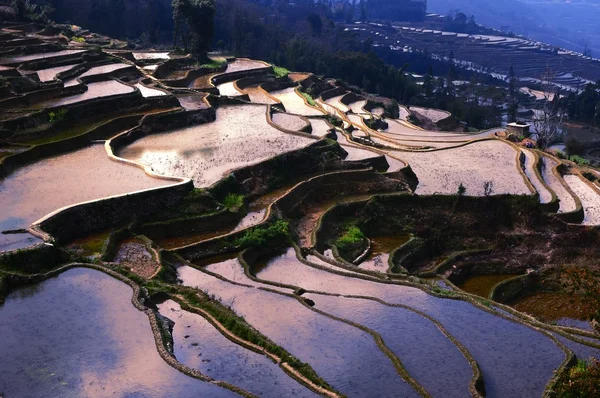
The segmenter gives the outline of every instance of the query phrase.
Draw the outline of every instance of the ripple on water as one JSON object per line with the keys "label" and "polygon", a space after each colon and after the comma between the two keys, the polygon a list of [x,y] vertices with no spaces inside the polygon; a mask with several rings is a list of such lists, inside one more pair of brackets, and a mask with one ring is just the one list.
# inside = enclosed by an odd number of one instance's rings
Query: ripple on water
{"label": "ripple on water", "polygon": [[104,397],[109,396],[150,397],[231,397],[237,395],[220,387],[188,377],[168,365],[158,354],[147,316],[131,305],[132,288],[98,271],[86,269],[73,269],[40,284],[13,292],[0,309],[0,350],[2,357],[0,364],[0,389],[6,397]]}

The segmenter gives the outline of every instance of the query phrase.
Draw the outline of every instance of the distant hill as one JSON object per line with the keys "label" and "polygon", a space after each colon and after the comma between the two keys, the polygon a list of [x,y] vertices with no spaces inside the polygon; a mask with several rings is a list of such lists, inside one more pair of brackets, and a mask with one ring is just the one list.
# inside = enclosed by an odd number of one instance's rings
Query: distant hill
{"label": "distant hill", "polygon": [[588,46],[596,57],[600,54],[600,29],[597,22],[600,18],[600,0],[587,0],[583,2],[561,0],[557,1],[511,0],[494,1],[484,0],[428,0],[428,11],[441,14],[445,14],[452,10],[459,10],[468,15],[474,15],[479,23],[499,29],[503,27],[533,39],[581,52]]}

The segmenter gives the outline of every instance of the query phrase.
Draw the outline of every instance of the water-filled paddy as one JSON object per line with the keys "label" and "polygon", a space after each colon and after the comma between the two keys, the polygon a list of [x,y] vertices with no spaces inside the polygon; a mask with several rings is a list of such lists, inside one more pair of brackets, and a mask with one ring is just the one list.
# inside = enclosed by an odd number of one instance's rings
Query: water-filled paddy
{"label": "water-filled paddy", "polygon": [[116,95],[121,95],[134,92],[134,88],[114,80],[102,81],[104,82],[91,83],[87,85],[87,91],[81,94],[62,98],[46,102],[37,106],[42,107],[49,108],[63,106],[78,103],[83,101]]}
{"label": "water-filled paddy", "polygon": [[76,64],[74,65],[70,65],[62,66],[51,68],[39,70],[37,72],[39,78],[41,82],[46,82],[54,80],[59,73],[65,72],[72,69],[77,66]]}
{"label": "water-filled paddy", "polygon": [[[0,206],[3,210],[0,225],[0,231],[27,228],[31,223],[60,208],[82,202],[125,193],[168,185],[173,182],[150,177],[140,168],[109,160],[103,144],[97,144],[67,154],[45,159],[19,169],[0,181]],[[0,235],[0,245],[5,244],[17,235]]]}
{"label": "water-filled paddy", "polygon": [[195,287],[214,295],[224,304],[230,306],[239,315],[272,340],[286,349],[301,360],[310,364],[316,372],[334,387],[349,396],[373,396],[381,397],[416,396],[416,392],[400,378],[389,359],[378,349],[372,337],[356,328],[321,315],[303,306],[292,298],[252,288],[241,287],[225,282],[189,267],[180,267],[179,277],[185,285]]}
{"label": "water-filled paddy", "polygon": [[364,105],[366,105],[367,101],[365,100],[360,100],[352,103],[348,106],[352,112],[356,113],[357,114],[366,112],[363,109]]}
{"label": "water-filled paddy", "polygon": [[484,192],[484,184],[490,180],[493,184],[493,195],[502,194],[531,195],[532,193],[525,182],[517,164],[517,154],[514,148],[504,142],[495,141],[478,142],[457,148],[439,151],[422,153],[408,152],[398,152],[397,156],[409,163],[419,179],[419,185],[416,191],[417,194],[428,195],[436,193],[445,194],[455,194],[461,182],[466,189],[466,195],[473,196],[482,196]]}
{"label": "water-filled paddy", "polygon": [[369,255],[358,267],[364,270],[375,271],[385,273],[389,267],[388,260],[391,252],[406,243],[411,237],[406,235],[404,236],[400,235],[398,236],[382,236],[370,238],[372,245],[371,251]]}
{"label": "water-filled paddy", "polygon": [[0,58],[0,64],[5,65],[13,65],[30,61],[34,61],[46,59],[50,59],[63,56],[72,55],[85,52],[85,50],[61,50],[63,51],[44,53],[40,53],[28,55],[19,56],[11,58]]}
{"label": "water-filled paddy", "polygon": [[528,397],[541,394],[554,371],[564,359],[564,353],[546,336],[529,328],[493,315],[462,301],[436,298],[416,288],[406,286],[385,284],[334,274],[304,265],[296,259],[293,250],[284,255],[276,257],[257,275],[259,279],[294,285],[305,289],[345,295],[368,296],[380,299],[391,304],[403,304],[426,313],[441,322],[445,328],[467,348],[481,367],[486,385],[487,396],[502,397]]}
{"label": "water-filled paddy", "polygon": [[235,86],[235,81],[230,81],[232,82],[228,82],[218,85],[217,88],[219,90],[219,94],[222,96],[232,97],[241,96],[242,94]]}
{"label": "water-filled paddy", "polygon": [[149,98],[154,97],[163,96],[167,95],[167,93],[161,90],[156,89],[144,86],[143,84],[139,83],[138,82],[135,86],[140,92],[144,98]]}
{"label": "water-filled paddy", "polygon": [[198,315],[183,310],[176,302],[169,300],[158,306],[160,313],[175,322],[173,330],[174,348],[174,353],[178,361],[215,379],[226,381],[245,390],[262,397],[278,397],[285,396],[308,397],[318,396],[291,378],[276,364],[265,356],[246,349],[232,342],[221,334],[216,328],[205,319]]}
{"label": "water-filled paddy", "polygon": [[277,112],[272,115],[272,119],[275,124],[285,129],[293,131],[299,131],[307,126],[307,121],[300,117],[300,116]]}
{"label": "water-filled paddy", "polygon": [[215,122],[182,129],[166,133],[150,135],[140,139],[119,152],[119,156],[133,160],[137,160],[152,167],[154,171],[160,174],[192,178],[197,187],[207,186],[219,180],[231,170],[259,162],[284,152],[301,148],[315,142],[311,139],[284,133],[268,124],[266,118],[266,107],[256,105],[246,105],[244,106],[224,106],[217,109],[217,118]]}
{"label": "water-filled paddy", "polygon": [[126,68],[130,67],[131,65],[123,63],[119,63],[115,64],[111,64],[93,67],[88,70],[78,77],[86,77],[109,73]]}
{"label": "water-filled paddy", "polygon": [[576,210],[576,203],[573,197],[563,185],[558,176],[555,175],[552,170],[558,163],[554,160],[546,156],[543,156],[543,165],[541,174],[544,180],[549,187],[557,196],[560,202],[559,212],[571,212]]}
{"label": "water-filled paddy", "polygon": [[584,211],[584,218],[583,225],[600,225],[600,195],[597,189],[595,190],[584,181],[583,178],[576,175],[564,175],[564,179],[571,189],[577,196],[581,200]]}
{"label": "water-filled paddy", "polygon": [[541,203],[549,203],[552,199],[552,194],[545,186],[538,176],[538,175],[535,171],[535,163],[536,159],[534,155],[531,151],[523,149],[522,150],[526,157],[525,165],[525,169],[524,171],[528,178],[539,194]]}
{"label": "water-filled paddy", "polygon": [[232,62],[228,63],[227,68],[225,73],[230,73],[240,71],[258,69],[264,68],[268,66],[268,65],[260,61],[245,59],[236,59]]}
{"label": "water-filled paddy", "polygon": [[147,316],[131,304],[132,288],[98,271],[86,269],[73,269],[35,286],[21,289],[11,294],[0,308],[0,351],[3,355],[0,364],[0,389],[6,397],[104,397],[108,396],[151,397],[195,397],[200,396],[229,397],[237,395],[227,390],[186,376],[168,365],[158,354]]}
{"label": "water-filled paddy", "polygon": [[267,95],[265,93],[259,86],[259,84],[255,85],[251,85],[247,87],[243,90],[243,93],[248,95],[252,103],[263,104],[274,104],[278,103]]}
{"label": "water-filled paddy", "polygon": [[283,90],[273,91],[269,93],[271,96],[281,102],[284,106],[286,111],[290,113],[295,114],[306,116],[319,116],[325,114],[317,109],[306,104],[305,99],[296,92],[294,86]]}
{"label": "water-filled paddy", "polygon": [[512,278],[518,276],[514,274],[500,274],[498,275],[478,275],[472,276],[468,278],[462,283],[458,285],[461,289],[469,293],[477,295],[486,298],[488,298],[493,288],[499,283]]}
{"label": "water-filled paddy", "polygon": [[472,374],[472,369],[456,345],[449,340],[438,328],[433,322],[418,314],[402,308],[385,307],[378,303],[366,300],[342,298],[330,296],[310,294],[306,296],[316,302],[316,308],[339,317],[353,321],[372,329],[381,335],[386,345],[399,357],[409,374],[415,378],[433,397],[464,397],[469,395],[468,389]]}

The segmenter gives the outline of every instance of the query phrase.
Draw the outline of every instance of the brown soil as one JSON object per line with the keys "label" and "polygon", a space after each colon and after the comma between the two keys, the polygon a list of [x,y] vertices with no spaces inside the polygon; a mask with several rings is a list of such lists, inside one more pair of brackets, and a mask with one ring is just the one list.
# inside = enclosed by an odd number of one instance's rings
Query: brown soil
{"label": "brown soil", "polygon": [[125,266],[135,273],[145,278],[150,278],[157,271],[159,264],[146,246],[145,242],[136,238],[132,238],[124,241],[120,244],[118,252],[114,260],[115,262]]}

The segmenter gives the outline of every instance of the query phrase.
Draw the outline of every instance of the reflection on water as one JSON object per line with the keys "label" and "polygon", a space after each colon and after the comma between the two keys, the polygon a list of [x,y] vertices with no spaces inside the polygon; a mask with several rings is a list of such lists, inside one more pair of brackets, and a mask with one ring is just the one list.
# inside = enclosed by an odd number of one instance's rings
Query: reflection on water
{"label": "reflection on water", "polygon": [[416,392],[400,378],[388,358],[379,350],[371,336],[361,330],[318,314],[303,306],[295,299],[253,288],[240,287],[223,281],[190,267],[179,267],[179,277],[186,286],[196,287],[216,297],[225,305],[229,306],[255,328],[304,362],[308,362],[316,372],[335,388],[348,396],[367,397],[382,397],[415,396]]}
{"label": "reflection on water", "polygon": [[130,397],[228,397],[237,395],[218,387],[186,376],[167,365],[158,354],[147,316],[131,306],[132,291],[130,287],[98,271],[86,269],[73,269],[31,288],[22,289],[9,296],[0,310],[0,350],[2,357],[0,364],[0,389],[6,397],[105,397],[109,396]]}
{"label": "reflection on water", "polygon": [[541,395],[553,372],[564,359],[564,354],[549,338],[529,328],[493,315],[477,308],[467,302],[438,298],[427,294],[419,289],[407,286],[385,284],[334,274],[307,266],[298,261],[294,252],[290,251],[286,255],[274,258],[264,270],[257,274],[257,278],[293,285],[309,290],[321,291],[336,294],[374,297],[393,304],[404,304],[421,311],[440,321],[451,334],[463,343],[480,365],[486,384],[487,396],[529,397]]}
{"label": "reflection on water", "polygon": [[398,356],[409,373],[433,396],[446,397],[464,397],[469,395],[468,388],[472,373],[471,368],[462,354],[454,344],[442,334],[436,325],[420,315],[402,308],[385,307],[378,303],[365,300],[353,299],[319,295],[306,295],[316,303],[316,308],[337,316],[359,323],[372,329],[381,335],[388,347]]}
{"label": "reflection on water", "polygon": [[225,106],[217,109],[217,118],[214,122],[182,129],[167,133],[150,135],[140,139],[120,151],[119,155],[126,158],[139,161],[152,167],[155,172],[164,175],[192,178],[197,187],[206,186],[216,182],[229,172],[235,169],[262,161],[282,153],[304,147],[315,142],[311,139],[284,133],[268,124],[266,118],[266,107],[257,105],[246,105],[244,106]]}
{"label": "reflection on water", "polygon": [[410,240],[410,235],[395,235],[393,236],[382,236],[370,238],[372,245],[370,254],[359,266],[360,269],[385,273],[389,267],[389,261],[390,253]]}
{"label": "reflection on water", "polygon": [[[45,159],[19,169],[0,181],[0,231],[27,228],[31,223],[60,208],[77,203],[130,192],[172,184],[173,182],[150,177],[139,168],[110,160],[107,155],[103,145],[97,144],[76,151]],[[11,235],[0,235],[0,246],[10,239]]]}
{"label": "reflection on water", "polygon": [[276,364],[267,357],[248,350],[232,342],[221,334],[218,330],[201,316],[185,311],[175,302],[169,300],[159,305],[159,312],[175,322],[173,331],[174,347],[174,353],[178,361],[190,367],[198,370],[202,373],[217,380],[223,380],[262,397],[313,397],[318,396],[290,377]]}

